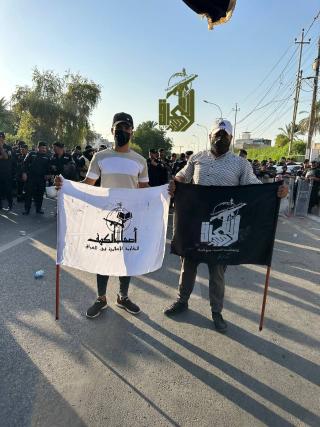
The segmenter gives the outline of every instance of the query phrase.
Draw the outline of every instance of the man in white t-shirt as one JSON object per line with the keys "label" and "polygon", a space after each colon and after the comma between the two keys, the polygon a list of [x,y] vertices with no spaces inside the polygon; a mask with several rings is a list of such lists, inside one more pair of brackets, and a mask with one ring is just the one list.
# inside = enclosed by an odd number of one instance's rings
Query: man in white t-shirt
{"label": "man in white t-shirt", "polygon": [[[94,185],[99,178],[101,178],[101,186],[107,188],[145,188],[149,186],[148,170],[146,160],[140,155],[134,151],[130,150],[129,143],[132,136],[134,127],[131,115],[121,112],[114,115],[111,131],[114,137],[115,145],[112,150],[104,150],[95,154],[90,163],[86,177],[82,182],[89,185]],[[98,297],[92,306],[87,309],[86,316],[89,318],[97,317],[103,309],[107,308],[106,290],[109,276],[101,275],[97,274],[97,283]],[[120,289],[117,298],[117,306],[124,309],[129,313],[136,314],[140,313],[140,308],[128,298],[128,290],[130,281],[130,277],[119,277],[120,285]],[[61,188],[63,182],[59,177],[55,177],[55,184],[57,189]]]}

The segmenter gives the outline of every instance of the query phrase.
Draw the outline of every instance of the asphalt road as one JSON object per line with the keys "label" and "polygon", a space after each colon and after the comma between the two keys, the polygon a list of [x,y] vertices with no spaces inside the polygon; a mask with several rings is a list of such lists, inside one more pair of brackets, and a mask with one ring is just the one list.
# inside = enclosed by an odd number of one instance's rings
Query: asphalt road
{"label": "asphalt road", "polygon": [[[320,302],[320,223],[309,219],[279,219],[264,331],[257,331],[266,268],[258,266],[228,267],[224,316],[230,325],[227,335],[218,334],[213,328],[208,300],[207,270],[204,265],[200,268],[194,293],[190,301],[190,310],[175,319],[166,318],[161,310],[175,298],[179,272],[179,259],[168,252],[162,269],[155,273],[132,279],[131,297],[144,311],[135,317],[117,308],[115,302],[118,286],[116,278],[111,280],[108,291],[109,307],[97,319],[89,320],[83,314],[96,297],[95,276],[64,267],[61,276],[61,319],[57,322],[54,318],[55,290],[55,204],[49,200],[45,203],[46,215],[22,217],[20,205],[13,213],[0,212],[0,338],[0,426],[58,426],[256,426],[320,426],[320,331],[319,324]],[[32,275],[39,269],[45,270],[44,278],[36,281]]]}

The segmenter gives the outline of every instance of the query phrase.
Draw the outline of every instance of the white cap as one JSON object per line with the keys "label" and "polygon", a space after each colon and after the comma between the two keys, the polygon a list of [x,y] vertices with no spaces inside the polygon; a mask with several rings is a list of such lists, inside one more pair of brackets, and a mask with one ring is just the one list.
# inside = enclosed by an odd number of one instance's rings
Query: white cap
{"label": "white cap", "polygon": [[233,134],[233,129],[232,125],[228,120],[222,119],[217,119],[213,125],[212,127],[211,134],[211,135],[215,135],[218,131],[223,130],[225,130],[231,137]]}

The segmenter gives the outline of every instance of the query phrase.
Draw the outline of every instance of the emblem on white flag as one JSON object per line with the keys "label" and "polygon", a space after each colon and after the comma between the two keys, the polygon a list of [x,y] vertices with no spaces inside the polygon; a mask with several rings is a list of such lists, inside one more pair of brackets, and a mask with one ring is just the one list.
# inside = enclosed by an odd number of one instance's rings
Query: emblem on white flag
{"label": "emblem on white flag", "polygon": [[169,203],[169,196],[167,190],[167,185],[145,189],[99,188],[65,180],[58,196],[58,228],[57,263],[94,273],[115,276],[131,276],[144,274],[161,268],[165,250]]}

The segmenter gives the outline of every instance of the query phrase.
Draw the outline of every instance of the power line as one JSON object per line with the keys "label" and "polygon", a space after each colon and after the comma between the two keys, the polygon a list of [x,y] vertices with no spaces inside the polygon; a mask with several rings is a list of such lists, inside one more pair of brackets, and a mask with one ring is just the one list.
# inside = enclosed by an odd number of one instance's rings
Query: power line
{"label": "power line", "polygon": [[[276,93],[276,94],[270,102],[270,104],[266,110],[265,113],[267,116],[266,120],[268,118],[282,106],[284,102],[288,101],[292,96],[293,92],[292,93],[293,86],[293,82],[289,82],[283,89],[284,89],[282,95],[283,98],[280,100],[276,100],[277,96],[279,96],[279,93]],[[280,103],[274,109],[274,103],[275,101],[279,101]],[[254,124],[255,125],[249,126],[250,128],[254,126],[256,126],[256,121],[255,119]],[[271,109],[272,109],[270,113],[269,115],[270,108]]]}
{"label": "power line", "polygon": [[[267,90],[265,94],[264,95],[250,112],[242,119],[237,123],[240,124],[243,122],[255,112],[259,106],[267,96],[273,88],[277,81],[281,79],[284,72],[290,64],[299,48],[297,46],[294,50],[294,51],[284,67],[277,78]],[[259,85],[259,87],[264,83],[272,72],[277,66],[285,56],[291,48],[291,44],[280,58],[272,69]],[[320,9],[317,15],[316,15],[311,23],[308,28],[305,35],[307,35],[318,18],[319,18],[320,14]],[[248,95],[245,99],[246,101],[256,90],[256,89]]]}
{"label": "power line", "polygon": [[286,55],[292,47],[292,45],[290,45],[284,52],[276,63],[268,73],[265,77],[253,91],[249,93],[249,95],[241,102],[244,103],[251,97],[251,95],[257,91],[269,77],[277,66],[279,65],[282,60]]}
{"label": "power line", "polygon": [[257,131],[263,124],[279,110],[281,110],[283,107],[284,106],[288,104],[289,100],[291,100],[294,92],[293,90],[290,95],[280,104],[278,105],[276,109],[275,109],[261,122],[253,129],[253,132]]}
{"label": "power line", "polygon": [[274,123],[278,121],[290,111],[291,107],[290,105],[281,115],[277,117],[269,124],[265,127],[257,137],[258,138],[265,134],[265,133],[270,127]]}
{"label": "power line", "polygon": [[316,21],[320,16],[320,9],[317,14],[314,18],[312,22],[306,32],[305,35],[307,35],[312,27]]}
{"label": "power line", "polygon": [[250,112],[242,119],[238,122],[238,124],[242,123],[244,121],[254,113],[259,105],[260,105],[270,92],[281,76],[292,60],[295,54],[297,49],[295,49],[295,50],[288,61],[285,66],[282,70],[280,74],[277,78],[267,90],[265,94],[264,95]]}

